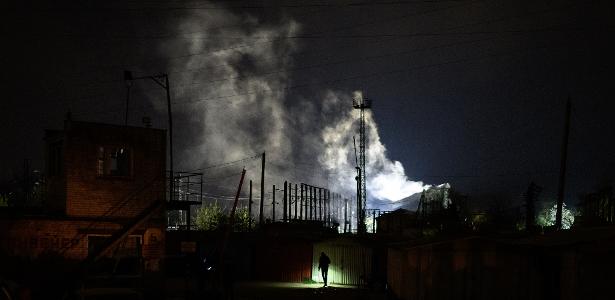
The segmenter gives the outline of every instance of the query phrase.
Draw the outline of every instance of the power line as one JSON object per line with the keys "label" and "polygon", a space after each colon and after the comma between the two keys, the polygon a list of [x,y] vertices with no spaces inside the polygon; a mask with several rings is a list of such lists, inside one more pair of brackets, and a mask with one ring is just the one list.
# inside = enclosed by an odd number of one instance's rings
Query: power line
{"label": "power line", "polygon": [[[443,66],[447,65],[456,64],[496,57],[509,55],[520,51],[513,50],[515,51],[507,51],[499,53],[494,53],[487,55],[483,55],[461,59],[451,60],[443,62],[423,65],[380,72],[375,72],[364,74],[338,78],[319,82],[299,84],[287,87],[278,91],[286,91],[294,89],[303,88],[328,84],[333,84],[351,80],[361,79],[385,75],[389,75],[408,72],[417,70]],[[239,93],[228,95],[214,97],[200,98],[191,101],[177,102],[172,102],[175,104],[184,104],[221,99],[252,95],[266,91],[264,90],[260,90],[255,92]],[[531,50],[545,48],[550,48],[548,47],[539,47],[537,48],[527,48],[523,50]]]}
{"label": "power line", "polygon": [[[220,78],[201,82],[175,86],[177,87],[201,85],[239,79],[249,78],[255,76],[264,76],[283,73],[287,72],[304,70],[316,68],[326,67],[360,61],[361,62],[377,59],[409,54],[417,52],[427,51],[444,48],[487,41],[494,40],[502,37],[490,37],[486,38],[457,42],[449,43],[442,45],[430,47],[413,49],[378,55],[366,56],[355,58],[345,59],[333,62],[316,64],[290,68],[284,68],[266,72]],[[510,31],[509,33],[536,33],[542,31]]]}
{"label": "power line", "polygon": [[[568,28],[546,27],[546,28],[521,30],[487,31],[460,32],[454,33],[439,32],[433,33],[420,33],[398,34],[392,34],[390,38],[396,35],[396,36],[405,35],[409,37],[418,36],[445,36],[451,34],[463,34],[468,35],[481,34],[512,33],[526,33],[549,32],[578,31],[583,31],[588,29],[578,28]],[[509,16],[465,24],[449,28],[444,30],[454,30],[470,26],[500,22],[512,19],[521,18],[525,18],[529,16],[542,14],[571,8],[577,5],[575,4],[558,7],[554,9],[547,9],[513,16]],[[226,65],[217,65],[219,66],[214,66],[199,68],[187,69],[179,71],[170,71],[169,74],[186,73],[190,71],[199,71],[208,68],[216,68]],[[204,84],[212,82],[216,82],[241,78],[241,76],[236,76],[234,77],[230,77],[211,80],[200,84]],[[289,69],[292,70],[298,70],[306,68],[312,68],[312,66],[300,67]],[[101,82],[96,83],[112,83],[121,82],[121,80],[111,80],[113,81]],[[299,56],[298,53],[286,55],[287,58]],[[175,56],[167,59],[183,58],[186,56]],[[284,71],[280,69],[272,72],[270,73],[280,73]],[[206,54],[204,52],[194,54],[197,55]],[[331,52],[330,48],[322,51]],[[183,84],[182,86],[187,86],[192,84]],[[371,37],[376,37],[379,35],[371,35]],[[311,51],[305,54],[313,54]],[[416,51],[414,50],[409,50],[409,52]],[[346,47],[338,47],[341,49]],[[93,84],[85,84],[89,86]]]}
{"label": "power line", "polygon": [[193,172],[205,170],[209,169],[222,167],[250,160],[258,158],[262,155],[260,154],[256,155],[255,155],[247,157],[232,161],[229,161],[204,167],[197,169],[192,170],[186,172]]}
{"label": "power line", "polygon": [[[433,13],[448,10],[448,9],[461,7],[466,5],[453,5],[455,6],[450,6],[440,9],[433,9],[421,12],[406,14],[393,18],[382,18],[374,21],[355,23],[355,24],[338,27],[331,30],[324,30],[315,33],[329,33],[347,30],[355,30],[360,27],[384,23],[389,23],[411,17]],[[237,45],[229,47],[214,49],[209,49],[204,51],[177,56],[169,58],[165,58],[144,60],[141,65],[147,64],[153,61],[182,59],[195,56],[208,55],[213,55],[212,53],[223,51],[242,49],[248,47],[253,47],[262,44],[268,44],[286,40],[282,38],[272,38],[272,39],[264,41]],[[128,66],[122,65],[118,66],[110,67],[107,68],[125,68]],[[470,3],[487,1],[485,0],[469,0]],[[138,65],[131,65],[127,67],[138,67]]]}
{"label": "power line", "polygon": [[[277,92],[283,92],[296,89],[318,86],[329,84],[333,85],[352,80],[391,75],[425,69],[469,62],[477,60],[481,60],[495,57],[512,55],[522,51],[516,50],[511,50],[498,53],[493,53],[486,55],[482,55],[460,59],[451,60],[443,62],[423,65],[386,71],[363,74],[337,78],[315,82],[298,84],[290,86],[277,90]],[[268,91],[271,92],[271,90],[262,89],[257,91],[210,97],[193,99],[189,101],[173,101],[172,104],[179,105],[191,104],[206,101],[220,100],[238,97],[253,95]],[[558,44],[557,46],[543,47],[530,47],[523,49],[524,51],[563,46]],[[107,111],[106,113],[117,113],[123,110],[117,110],[115,111]],[[372,84],[368,86],[371,87],[378,85],[376,84]],[[104,113],[106,112],[92,112],[95,113]]]}
{"label": "power line", "polygon": [[[237,5],[217,6],[213,5],[205,6],[148,6],[134,7],[92,6],[85,7],[69,6],[59,7],[59,6],[35,8],[31,10],[38,11],[73,11],[86,12],[115,11],[167,11],[190,10],[218,10],[241,9],[256,9],[281,8],[291,9],[298,8],[351,8],[371,6],[388,6],[414,4],[430,4],[466,2],[473,0],[400,0],[396,1],[386,1],[378,2],[368,1],[341,3],[319,3],[311,4],[307,3],[297,4],[256,5]],[[142,4],[142,2],[122,2],[122,4]],[[166,2],[159,2],[147,1],[144,3],[168,3]]]}

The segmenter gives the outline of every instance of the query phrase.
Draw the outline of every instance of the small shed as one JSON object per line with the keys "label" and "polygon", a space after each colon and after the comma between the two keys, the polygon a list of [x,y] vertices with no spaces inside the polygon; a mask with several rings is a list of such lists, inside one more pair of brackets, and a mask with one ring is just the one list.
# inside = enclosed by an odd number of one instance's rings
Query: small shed
{"label": "small shed", "polygon": [[417,217],[415,212],[400,208],[396,210],[382,215],[377,218],[377,233],[382,234],[410,236],[414,236],[418,234],[417,221]]}
{"label": "small shed", "polygon": [[319,258],[322,251],[330,258],[331,262],[328,272],[328,283],[363,286],[367,284],[371,279],[372,270],[373,250],[368,244],[363,242],[355,237],[340,237],[324,241],[313,244],[312,280],[318,282],[323,282],[321,272],[318,270]]}

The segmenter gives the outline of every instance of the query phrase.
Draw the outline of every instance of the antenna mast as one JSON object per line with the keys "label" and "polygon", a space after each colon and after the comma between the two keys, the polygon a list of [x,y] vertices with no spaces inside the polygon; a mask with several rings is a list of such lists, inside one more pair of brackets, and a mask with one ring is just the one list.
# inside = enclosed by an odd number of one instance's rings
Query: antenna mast
{"label": "antenna mast", "polygon": [[366,206],[366,170],[365,166],[366,162],[366,145],[365,122],[365,110],[371,108],[371,101],[365,97],[361,96],[353,99],[353,108],[360,111],[359,143],[359,166],[360,170],[359,175],[359,179],[360,191],[357,196],[357,200],[358,205],[357,209],[359,213],[357,217],[358,222],[357,227],[358,233],[362,234],[366,232],[365,218]]}

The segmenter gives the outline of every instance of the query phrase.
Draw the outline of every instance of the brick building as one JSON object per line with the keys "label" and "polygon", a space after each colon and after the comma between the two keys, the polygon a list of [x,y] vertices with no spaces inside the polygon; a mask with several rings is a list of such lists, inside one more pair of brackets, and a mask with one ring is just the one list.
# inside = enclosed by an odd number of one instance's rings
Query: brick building
{"label": "brick building", "polygon": [[148,128],[81,122],[67,120],[63,130],[48,130],[45,135],[46,147],[46,193],[42,207],[34,211],[5,211],[0,218],[0,250],[7,255],[35,258],[45,254],[58,254],[68,259],[78,260],[93,259],[103,256],[120,255],[142,257],[146,270],[157,270],[164,251],[165,220],[166,134],[164,130]]}

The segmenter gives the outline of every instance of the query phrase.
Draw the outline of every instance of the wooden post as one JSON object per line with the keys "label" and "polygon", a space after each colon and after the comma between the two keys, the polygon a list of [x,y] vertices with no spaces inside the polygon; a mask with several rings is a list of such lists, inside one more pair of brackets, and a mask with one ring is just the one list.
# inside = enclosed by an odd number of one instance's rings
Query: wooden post
{"label": "wooden post", "polygon": [[348,219],[348,214],[347,216],[348,210],[348,199],[344,199],[344,233],[348,232],[347,231]]}
{"label": "wooden post", "polygon": [[272,194],[272,223],[276,222],[275,221],[275,207],[276,201],[275,199],[276,189],[275,185],[273,185]]}
{"label": "wooden post", "polygon": [[288,202],[287,195],[288,197],[287,188],[287,181],[284,182],[283,199],[283,222],[286,222],[287,220],[287,206]]}
{"label": "wooden post", "polygon": [[248,222],[248,228],[251,229],[252,227],[252,180],[250,180],[249,183],[249,190],[248,215],[249,215]]}
{"label": "wooden post", "polygon": [[264,202],[265,180],[265,153],[264,151],[262,155],[261,176],[261,181],[260,186],[261,184],[260,197],[259,220],[259,223],[261,226],[264,221],[263,211],[264,209]]}

